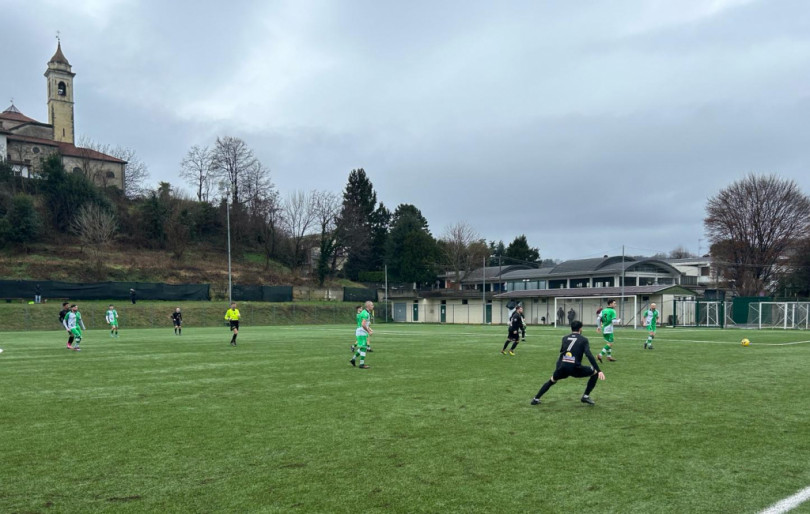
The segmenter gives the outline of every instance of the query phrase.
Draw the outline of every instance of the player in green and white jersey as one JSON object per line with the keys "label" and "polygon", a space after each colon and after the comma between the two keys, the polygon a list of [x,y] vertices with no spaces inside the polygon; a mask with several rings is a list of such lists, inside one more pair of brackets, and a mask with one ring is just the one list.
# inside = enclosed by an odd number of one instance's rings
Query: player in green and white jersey
{"label": "player in green and white jersey", "polygon": [[[359,327],[361,323],[360,315],[363,310],[363,306],[359,304],[356,308],[356,327]],[[351,345],[351,351],[353,355],[355,351],[357,344],[357,335],[355,332],[355,343]]]}
{"label": "player in green and white jersey", "polygon": [[[370,314],[374,306],[372,301],[365,302],[364,309],[357,316],[356,340],[357,339],[355,354],[350,361],[353,367],[359,364],[359,368],[364,369],[371,367],[365,364],[365,358],[367,349],[368,337],[374,332],[370,327]],[[359,363],[356,362],[359,356]]]}
{"label": "player in green and white jersey", "polygon": [[80,350],[79,346],[82,339],[82,329],[86,329],[82,320],[76,304],[72,304],[63,321],[64,327],[70,332],[74,339],[72,347],[67,347],[69,348],[78,351]]}
{"label": "player in green and white jersey", "polygon": [[117,311],[111,303],[108,307],[108,310],[105,317],[106,321],[110,326],[110,336],[115,338],[119,337],[118,330],[119,330],[118,315]]}
{"label": "player in green and white jersey", "polygon": [[648,349],[652,350],[653,346],[652,342],[655,336],[657,321],[659,317],[659,312],[656,308],[656,304],[651,302],[650,308],[643,313],[644,320],[644,324],[648,331],[648,337],[644,345],[644,349]]}
{"label": "player in green and white jersey", "polygon": [[608,299],[606,308],[601,311],[600,318],[601,327],[597,327],[597,332],[601,331],[606,344],[598,355],[597,353],[597,359],[602,362],[602,356],[607,356],[607,361],[613,361],[617,360],[612,355],[612,349],[614,341],[614,329],[613,324],[620,321],[617,317],[615,309],[615,299]]}

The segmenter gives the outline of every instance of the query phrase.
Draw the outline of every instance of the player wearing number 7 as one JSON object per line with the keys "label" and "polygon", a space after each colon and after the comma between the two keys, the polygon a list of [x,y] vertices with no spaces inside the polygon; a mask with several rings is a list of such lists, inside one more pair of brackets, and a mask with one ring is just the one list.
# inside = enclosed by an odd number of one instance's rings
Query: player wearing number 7
{"label": "player wearing number 7", "polygon": [[[584,394],[581,398],[581,402],[590,405],[594,405],[593,400],[589,396],[599,379],[605,380],[605,375],[600,369],[590,349],[588,339],[582,335],[582,321],[574,320],[571,324],[572,333],[562,338],[560,353],[553,376],[541,388],[532,400],[530,405],[537,405],[541,403],[540,398],[558,381],[569,377],[582,378],[589,377]],[[587,356],[592,366],[582,366],[582,356]]]}

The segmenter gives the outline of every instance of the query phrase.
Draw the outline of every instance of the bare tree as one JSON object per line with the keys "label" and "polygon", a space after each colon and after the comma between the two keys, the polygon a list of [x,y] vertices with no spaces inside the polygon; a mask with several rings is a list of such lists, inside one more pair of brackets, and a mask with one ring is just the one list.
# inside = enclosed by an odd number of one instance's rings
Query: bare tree
{"label": "bare tree", "polygon": [[341,201],[340,196],[334,193],[326,191],[313,191],[313,201],[316,219],[320,229],[320,249],[317,266],[317,271],[319,283],[322,286],[327,276],[331,270],[329,265],[337,244],[337,236],[336,231],[337,219],[341,206]]}
{"label": "bare tree", "polygon": [[302,245],[305,236],[311,232],[316,220],[316,212],[314,200],[314,193],[306,193],[302,191],[295,191],[288,194],[283,204],[284,222],[284,226],[290,237],[292,245],[292,267],[296,268],[303,262]]}
{"label": "bare tree", "polygon": [[214,170],[213,153],[211,149],[207,146],[202,147],[195,145],[190,148],[181,163],[179,176],[184,179],[196,189],[196,195],[199,202],[208,202],[212,186]]}
{"label": "bare tree", "polygon": [[97,153],[96,152],[109,155],[111,150],[110,145],[98,143],[87,136],[81,136],[79,140],[79,144],[76,148],[78,152],[82,170],[87,178],[88,178],[94,183],[106,188],[108,184],[108,178],[103,169],[102,162],[93,156]]}
{"label": "bare tree", "polygon": [[264,197],[255,202],[254,209],[254,215],[258,222],[258,240],[262,246],[263,251],[265,255],[265,270],[269,269],[271,260],[277,255],[278,251],[279,234],[283,219],[283,214],[282,209],[279,203],[278,193],[273,190],[273,194]]}
{"label": "bare tree", "polygon": [[133,198],[142,196],[147,193],[149,189],[146,183],[150,176],[147,165],[138,157],[133,149],[118,146],[112,149],[110,155],[127,162],[124,174],[124,194],[129,198]]}
{"label": "bare tree", "polygon": [[71,223],[71,229],[78,235],[82,245],[90,248],[98,270],[101,270],[103,261],[103,253],[106,247],[112,242],[117,228],[115,215],[107,210],[94,203],[89,203],[82,206],[78,211]]}
{"label": "bare tree", "polygon": [[695,255],[686,249],[683,245],[679,245],[679,246],[675,248],[669,252],[668,258],[673,259],[682,259],[695,257]]}
{"label": "bare tree", "polygon": [[776,263],[796,240],[806,234],[810,225],[810,200],[800,190],[794,181],[779,178],[775,175],[761,176],[750,174],[742,180],[735,182],[707,201],[707,216],[704,220],[704,226],[711,244],[711,254],[719,276],[734,286],[740,295],[755,295],[769,288],[772,284]]}
{"label": "bare tree", "polygon": [[134,149],[121,146],[113,146],[96,142],[88,137],[82,136],[78,148],[86,176],[98,184],[106,187],[108,180],[107,176],[98,159],[94,157],[92,152],[98,152],[127,162],[123,176],[123,193],[129,198],[134,198],[142,196],[148,193],[149,189],[146,183],[150,176],[148,167],[137,155]]}
{"label": "bare tree", "polygon": [[257,215],[267,199],[270,199],[272,204],[277,204],[277,192],[275,187],[270,178],[270,173],[268,169],[263,166],[261,162],[256,160],[242,172],[241,183],[241,196],[249,214],[253,216]]}
{"label": "bare tree", "polygon": [[213,153],[213,168],[218,177],[227,182],[231,197],[231,204],[235,206],[240,205],[243,198],[241,195],[242,175],[250,170],[255,168],[258,162],[253,152],[243,140],[234,137],[227,136],[217,138]]}
{"label": "bare tree", "polygon": [[475,231],[467,222],[462,221],[448,227],[440,240],[444,255],[445,261],[453,273],[453,281],[459,290],[461,287],[461,280],[465,274],[469,273],[473,266],[470,249],[471,245],[481,239]]}

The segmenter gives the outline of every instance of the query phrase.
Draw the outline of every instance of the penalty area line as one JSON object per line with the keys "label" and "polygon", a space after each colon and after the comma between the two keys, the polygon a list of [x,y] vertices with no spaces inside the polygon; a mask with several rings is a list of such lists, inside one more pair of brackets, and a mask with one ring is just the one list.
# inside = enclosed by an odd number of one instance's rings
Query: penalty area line
{"label": "penalty area line", "polygon": [[761,514],[780,514],[788,512],[810,499],[810,485],[795,494],[776,503],[764,510],[759,513]]}

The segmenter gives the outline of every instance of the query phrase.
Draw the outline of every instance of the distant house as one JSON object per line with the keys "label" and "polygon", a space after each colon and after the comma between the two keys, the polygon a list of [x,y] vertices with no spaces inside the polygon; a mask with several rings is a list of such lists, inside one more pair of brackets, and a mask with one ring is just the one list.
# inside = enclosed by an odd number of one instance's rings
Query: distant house
{"label": "distant house", "polygon": [[0,114],[0,160],[5,160],[10,164],[15,175],[25,178],[31,178],[37,176],[45,159],[54,154],[59,155],[65,170],[74,173],[82,173],[102,187],[113,186],[123,190],[126,161],[94,150],[75,146],[73,87],[74,74],[68,61],[63,54],[59,43],[55,54],[48,63],[45,74],[47,85],[48,124],[38,121],[23,114],[13,103]]}

